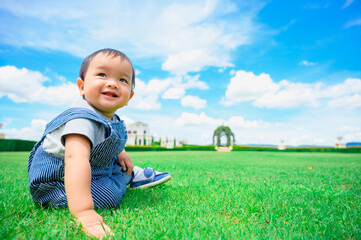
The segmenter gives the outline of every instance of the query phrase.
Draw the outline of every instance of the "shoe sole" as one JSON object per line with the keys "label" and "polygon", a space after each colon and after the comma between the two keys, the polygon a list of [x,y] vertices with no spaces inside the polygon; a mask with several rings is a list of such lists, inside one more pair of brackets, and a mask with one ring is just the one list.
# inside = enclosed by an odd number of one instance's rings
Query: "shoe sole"
{"label": "shoe sole", "polygon": [[128,188],[131,190],[138,189],[143,189],[153,187],[160,184],[164,183],[170,180],[171,178],[170,174],[169,176],[167,176],[155,182],[153,182],[146,184],[136,187],[132,188]]}

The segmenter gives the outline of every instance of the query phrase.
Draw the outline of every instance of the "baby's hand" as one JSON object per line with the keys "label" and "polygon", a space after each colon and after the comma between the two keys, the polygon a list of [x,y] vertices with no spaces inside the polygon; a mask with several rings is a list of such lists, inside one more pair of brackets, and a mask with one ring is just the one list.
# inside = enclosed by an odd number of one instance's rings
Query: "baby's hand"
{"label": "baby's hand", "polygon": [[109,226],[104,223],[102,217],[93,210],[90,210],[82,213],[77,217],[82,226],[82,230],[88,235],[94,237],[102,239],[102,238],[107,236],[108,235],[114,235],[111,230]]}
{"label": "baby's hand", "polygon": [[83,230],[87,235],[102,239],[102,238],[107,236],[108,235],[114,235],[111,231],[110,227],[108,226],[103,222],[104,223],[98,223],[91,226],[89,226],[86,228],[83,227]]}
{"label": "baby's hand", "polygon": [[129,155],[123,150],[119,155],[118,153],[117,158],[119,163],[123,170],[124,171],[126,171],[128,175],[131,175],[133,170],[134,166]]}

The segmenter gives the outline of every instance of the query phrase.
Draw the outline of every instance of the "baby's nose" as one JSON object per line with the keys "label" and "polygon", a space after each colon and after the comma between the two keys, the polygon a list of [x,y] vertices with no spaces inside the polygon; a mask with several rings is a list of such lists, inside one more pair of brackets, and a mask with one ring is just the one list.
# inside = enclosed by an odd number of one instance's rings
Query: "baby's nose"
{"label": "baby's nose", "polygon": [[109,80],[108,82],[107,80],[106,86],[108,87],[117,89],[118,87],[118,86],[115,80]]}

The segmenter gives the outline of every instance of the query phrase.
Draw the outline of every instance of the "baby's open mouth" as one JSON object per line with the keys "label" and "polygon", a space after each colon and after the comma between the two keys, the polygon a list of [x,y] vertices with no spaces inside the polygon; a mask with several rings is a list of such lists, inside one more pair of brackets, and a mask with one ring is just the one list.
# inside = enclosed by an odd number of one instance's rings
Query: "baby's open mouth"
{"label": "baby's open mouth", "polygon": [[104,95],[111,97],[118,97],[117,94],[110,92],[103,92]]}

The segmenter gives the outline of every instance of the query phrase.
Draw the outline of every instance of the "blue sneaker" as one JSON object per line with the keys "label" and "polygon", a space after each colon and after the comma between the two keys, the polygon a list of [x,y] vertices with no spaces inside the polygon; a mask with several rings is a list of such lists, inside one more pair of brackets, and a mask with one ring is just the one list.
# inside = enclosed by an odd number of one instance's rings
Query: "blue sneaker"
{"label": "blue sneaker", "polygon": [[135,166],[134,167],[133,172],[134,176],[130,182],[130,189],[139,189],[137,188],[143,189],[156,186],[157,185],[164,183],[170,180],[171,179],[171,175],[167,172],[158,172],[151,168],[147,167],[143,169],[139,167]]}

